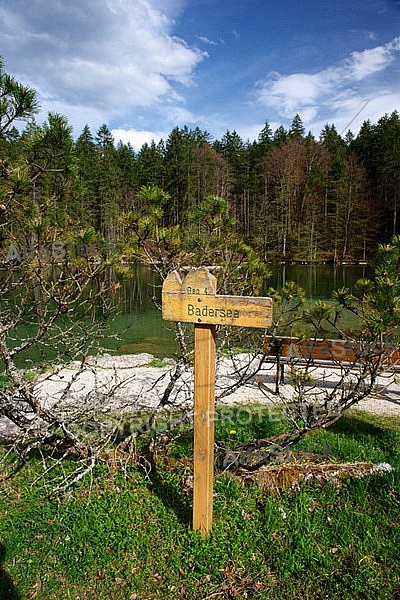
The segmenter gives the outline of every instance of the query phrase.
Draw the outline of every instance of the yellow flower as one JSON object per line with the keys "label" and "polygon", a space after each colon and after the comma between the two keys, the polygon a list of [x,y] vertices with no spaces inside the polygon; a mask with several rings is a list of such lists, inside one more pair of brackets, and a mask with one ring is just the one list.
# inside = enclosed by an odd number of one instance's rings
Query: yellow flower
{"label": "yellow flower", "polygon": [[229,433],[231,434],[229,435],[235,435],[236,434],[236,430],[231,429]]}

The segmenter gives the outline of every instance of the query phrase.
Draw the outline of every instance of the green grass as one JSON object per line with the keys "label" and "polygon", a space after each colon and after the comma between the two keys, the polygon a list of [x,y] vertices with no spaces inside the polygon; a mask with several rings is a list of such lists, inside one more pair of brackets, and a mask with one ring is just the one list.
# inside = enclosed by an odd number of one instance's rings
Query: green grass
{"label": "green grass", "polygon": [[[356,480],[346,480],[340,490],[329,484],[307,484],[298,491],[286,490],[273,495],[254,487],[243,487],[233,474],[217,471],[214,486],[214,523],[211,536],[205,540],[191,530],[191,495],[186,482],[191,473],[192,433],[185,430],[165,456],[160,450],[157,469],[148,476],[134,465],[123,468],[97,466],[92,476],[78,485],[59,502],[47,498],[45,485],[32,485],[41,467],[40,459],[34,457],[10,480],[2,485],[0,504],[0,600],[37,598],[49,600],[84,599],[230,599],[390,599],[400,597],[400,566],[398,558],[400,543],[400,419],[375,417],[354,410],[327,431],[316,432],[299,445],[304,448],[327,449],[342,461],[388,462],[395,468],[393,473]],[[258,408],[243,408],[222,410],[216,423],[216,441],[226,449],[254,437],[282,430],[283,424]]]}

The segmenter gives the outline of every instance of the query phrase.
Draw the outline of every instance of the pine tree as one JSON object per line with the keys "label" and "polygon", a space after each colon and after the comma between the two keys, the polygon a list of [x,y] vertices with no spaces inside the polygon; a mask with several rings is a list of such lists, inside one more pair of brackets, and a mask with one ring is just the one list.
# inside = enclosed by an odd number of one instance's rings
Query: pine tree
{"label": "pine tree", "polygon": [[166,217],[169,223],[173,224],[184,223],[187,213],[196,202],[196,196],[198,188],[198,169],[196,163],[198,159],[198,149],[204,144],[209,143],[210,135],[206,132],[202,131],[198,128],[191,130],[185,126],[182,130],[177,127],[173,129],[165,143],[164,171],[165,175],[164,184],[165,190],[171,195],[171,202]]}
{"label": "pine tree", "polygon": [[97,149],[97,167],[96,212],[96,229],[102,233],[106,240],[114,240],[118,232],[117,219],[121,198],[120,175],[117,154],[114,144],[114,140],[112,134],[104,123],[99,129],[95,138]]}
{"label": "pine tree", "polygon": [[18,120],[29,121],[39,112],[39,106],[36,91],[25,85],[20,83],[12,76],[4,71],[4,60],[0,55],[0,138],[9,133],[13,124]]}
{"label": "pine tree", "polygon": [[84,225],[96,227],[97,225],[96,217],[97,211],[97,188],[98,166],[98,157],[97,148],[92,135],[87,124],[83,129],[75,144],[75,150],[77,158],[78,170],[80,181],[80,188],[79,193],[80,205],[78,211],[79,218]]}
{"label": "pine tree", "polygon": [[369,121],[364,122],[357,137],[353,141],[350,146],[356,153],[359,160],[366,170],[369,180],[380,224],[379,240],[389,241],[392,235],[400,232],[400,226],[398,213],[399,209],[400,177],[399,173],[400,165],[400,121],[398,113],[394,111],[391,115],[384,115],[375,126]]}
{"label": "pine tree", "polygon": [[377,143],[380,153],[378,150],[378,184],[384,212],[386,217],[385,222],[384,239],[388,239],[400,232],[400,219],[399,215],[400,203],[400,119],[398,111],[394,111],[390,116],[386,115],[378,121],[376,130],[377,136]]}
{"label": "pine tree", "polygon": [[340,218],[338,191],[339,182],[345,169],[347,149],[344,141],[338,133],[335,126],[326,124],[320,135],[320,139],[322,146],[330,154],[330,162],[326,179],[323,218],[323,228],[322,233],[324,240],[324,247],[328,254],[329,258],[336,262],[340,259],[340,250],[341,244],[340,240],[341,234]]}
{"label": "pine tree", "polygon": [[278,127],[274,133],[274,140],[275,144],[279,145],[282,144],[287,141],[288,137],[288,133],[285,128],[282,125]]}
{"label": "pine tree", "polygon": [[292,120],[291,126],[288,133],[289,138],[294,138],[301,139],[305,137],[305,130],[301,117],[297,113]]}
{"label": "pine tree", "polygon": [[194,142],[187,127],[181,130],[177,127],[172,130],[166,141],[165,146],[165,157],[164,161],[165,169],[165,190],[171,195],[171,202],[168,208],[166,215],[168,222],[175,225],[184,221],[185,215],[189,200],[190,190],[189,183],[192,157],[194,149]]}
{"label": "pine tree", "polygon": [[135,202],[136,178],[136,156],[134,150],[130,144],[119,143],[117,148],[116,157],[120,179],[119,186],[121,191],[121,195],[119,205],[119,211],[129,210],[133,207]]}
{"label": "pine tree", "polygon": [[162,140],[157,144],[153,140],[150,144],[146,143],[143,144],[136,157],[135,164],[135,185],[137,190],[144,186],[155,186],[160,188],[164,188],[164,162],[165,146]]}
{"label": "pine tree", "polygon": [[229,171],[229,177],[228,188],[226,197],[234,215],[238,230],[248,236],[250,232],[251,198],[252,198],[251,190],[251,185],[252,167],[249,144],[245,144],[239,134],[235,131],[226,131],[222,139],[213,145],[216,149],[226,161]]}

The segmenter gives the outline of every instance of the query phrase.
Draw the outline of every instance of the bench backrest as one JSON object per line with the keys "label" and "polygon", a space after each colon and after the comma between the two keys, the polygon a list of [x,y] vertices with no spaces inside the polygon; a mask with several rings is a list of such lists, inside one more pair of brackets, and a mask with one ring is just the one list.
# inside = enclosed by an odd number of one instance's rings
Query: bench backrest
{"label": "bench backrest", "polygon": [[385,352],[387,360],[392,365],[400,360],[400,348],[387,348],[376,345],[372,346],[367,343],[357,342],[350,339],[340,339],[336,340],[324,339],[311,339],[288,337],[276,338],[272,336],[265,336],[263,339],[263,349],[265,353],[271,356],[279,356],[287,358],[310,360],[326,360],[334,362],[356,362],[364,357],[373,355],[378,356]]}

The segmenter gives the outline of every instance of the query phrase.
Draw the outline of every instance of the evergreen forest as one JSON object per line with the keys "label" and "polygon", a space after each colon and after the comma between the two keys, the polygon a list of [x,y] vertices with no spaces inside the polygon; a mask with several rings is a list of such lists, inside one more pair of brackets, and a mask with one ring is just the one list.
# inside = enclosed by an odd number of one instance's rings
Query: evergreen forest
{"label": "evergreen forest", "polygon": [[[16,81],[0,67],[1,108],[0,113],[0,172],[1,212],[7,212],[8,204],[28,195],[36,204],[52,206],[46,217],[52,221],[53,231],[69,226],[93,231],[107,241],[124,238],[124,214],[143,212],[143,188],[159,188],[168,200],[160,214],[163,228],[178,228],[183,234],[190,229],[193,216],[207,197],[222,198],[225,202],[238,240],[245,241],[262,261],[352,262],[367,261],[375,253],[378,246],[400,233],[399,203],[400,189],[400,117],[398,111],[382,116],[376,124],[366,120],[357,134],[340,135],[334,124],[326,124],[318,139],[306,131],[300,115],[295,115],[288,130],[281,126],[273,132],[267,121],[254,142],[243,140],[236,131],[227,131],[218,141],[199,128],[175,127],[164,141],[146,143],[137,151],[130,144],[116,143],[108,126],[104,123],[93,133],[87,125],[75,138],[66,117],[51,113],[44,124],[37,124],[35,115],[39,112],[35,92]],[[22,117],[25,125],[16,127]]]}

